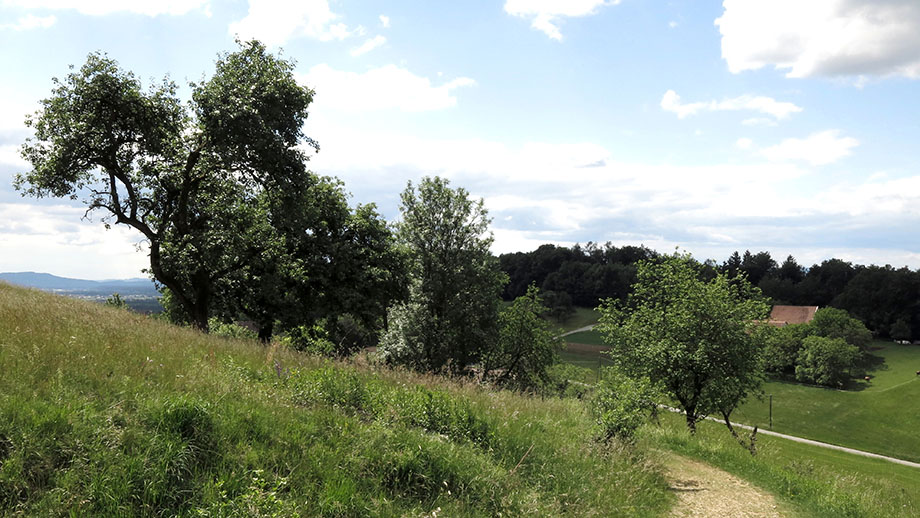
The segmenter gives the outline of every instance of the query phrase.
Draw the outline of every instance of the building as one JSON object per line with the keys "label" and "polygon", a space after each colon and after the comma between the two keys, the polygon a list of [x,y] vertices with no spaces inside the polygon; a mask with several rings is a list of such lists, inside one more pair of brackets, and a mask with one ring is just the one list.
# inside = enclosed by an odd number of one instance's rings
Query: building
{"label": "building", "polygon": [[798,324],[807,323],[813,320],[816,312],[819,306],[799,306],[777,305],[772,308],[768,323],[777,327],[783,327],[790,324]]}

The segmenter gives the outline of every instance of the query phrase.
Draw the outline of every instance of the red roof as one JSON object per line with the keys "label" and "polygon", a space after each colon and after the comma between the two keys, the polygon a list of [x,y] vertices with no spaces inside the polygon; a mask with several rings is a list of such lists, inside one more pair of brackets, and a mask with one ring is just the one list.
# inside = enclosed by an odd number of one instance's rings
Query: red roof
{"label": "red roof", "polygon": [[769,319],[770,324],[780,327],[790,324],[798,324],[810,322],[814,317],[819,306],[796,306],[778,305],[773,307]]}

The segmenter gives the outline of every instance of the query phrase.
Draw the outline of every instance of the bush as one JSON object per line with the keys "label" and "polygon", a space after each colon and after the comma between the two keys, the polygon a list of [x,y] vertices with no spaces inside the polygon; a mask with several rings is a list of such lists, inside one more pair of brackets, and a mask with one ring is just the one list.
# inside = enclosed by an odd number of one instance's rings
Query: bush
{"label": "bush", "polygon": [[335,344],[331,341],[323,323],[317,323],[312,325],[302,325],[291,329],[282,340],[282,344],[293,349],[298,351],[327,356],[333,356],[336,352]]}
{"label": "bush", "polygon": [[858,348],[849,344],[841,338],[831,338],[816,336],[809,336],[802,341],[803,347],[799,354],[795,371],[797,380],[821,385],[842,387],[850,377],[852,369],[856,367],[860,357],[860,352]]}
{"label": "bush", "polygon": [[601,430],[604,440],[608,440],[614,437],[624,440],[631,440],[638,428],[648,420],[650,415],[656,411],[656,393],[648,378],[633,379],[621,374],[615,370],[607,368],[603,372],[603,377],[597,385],[590,401],[590,410]]}
{"label": "bush", "polygon": [[213,335],[228,338],[253,339],[257,338],[256,332],[244,326],[230,322],[223,322],[213,316],[209,321],[209,333]]}

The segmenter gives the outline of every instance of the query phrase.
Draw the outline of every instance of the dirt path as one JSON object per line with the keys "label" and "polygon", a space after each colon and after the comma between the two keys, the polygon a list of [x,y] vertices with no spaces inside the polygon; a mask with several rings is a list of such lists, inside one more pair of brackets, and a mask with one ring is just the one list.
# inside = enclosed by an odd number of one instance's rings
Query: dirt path
{"label": "dirt path", "polygon": [[671,489],[677,496],[678,500],[669,516],[674,518],[782,518],[784,515],[773,496],[726,472],[703,463],[674,454],[668,453],[662,460],[670,480]]}

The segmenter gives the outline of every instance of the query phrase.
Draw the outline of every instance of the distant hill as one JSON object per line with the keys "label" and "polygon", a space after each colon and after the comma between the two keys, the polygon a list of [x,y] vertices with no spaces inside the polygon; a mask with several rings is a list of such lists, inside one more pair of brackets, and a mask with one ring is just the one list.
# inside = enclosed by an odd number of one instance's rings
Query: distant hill
{"label": "distant hill", "polygon": [[5,281],[11,284],[65,294],[82,295],[110,295],[116,292],[123,296],[132,295],[138,296],[157,297],[159,294],[152,280],[143,278],[135,278],[119,280],[106,280],[98,281],[61,277],[46,273],[28,272],[6,272],[0,274],[0,280]]}

